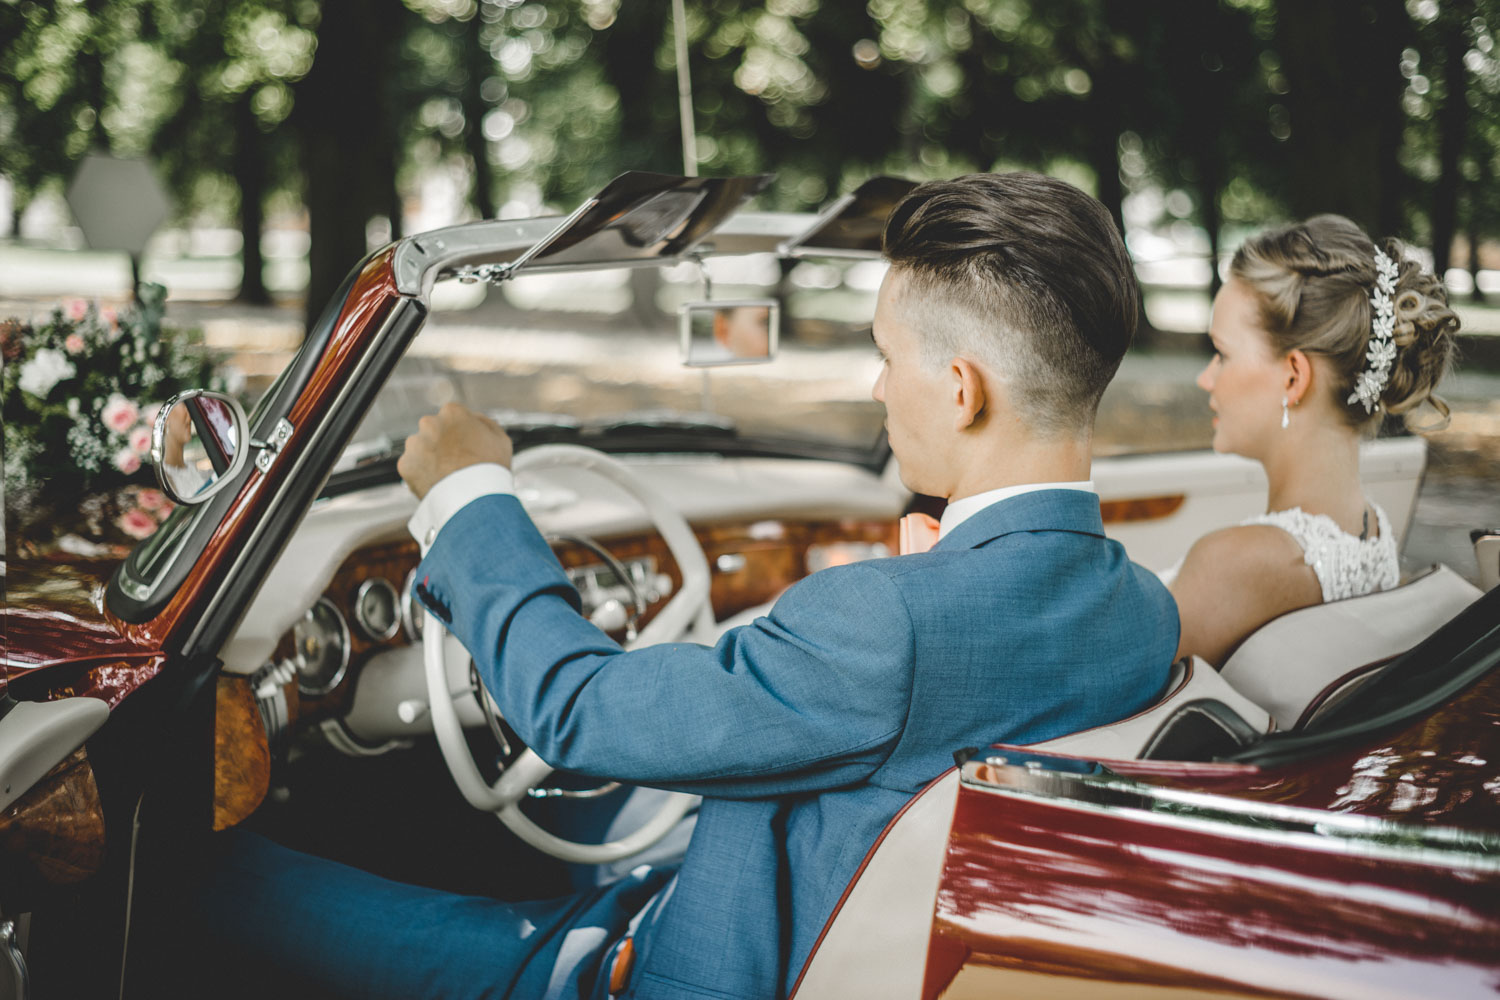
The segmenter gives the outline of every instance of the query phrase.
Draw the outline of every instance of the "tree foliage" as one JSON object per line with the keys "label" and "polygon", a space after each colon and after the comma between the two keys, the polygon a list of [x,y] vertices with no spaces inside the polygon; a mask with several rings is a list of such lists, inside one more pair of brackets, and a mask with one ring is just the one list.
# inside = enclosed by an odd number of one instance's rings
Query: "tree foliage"
{"label": "tree foliage", "polygon": [[[1196,224],[1216,256],[1221,232],[1318,211],[1342,211],[1378,231],[1441,242],[1435,256],[1497,234],[1500,206],[1494,182],[1500,145],[1500,75],[1495,50],[1498,0],[1004,0],[686,0],[698,162],[704,172],[777,171],[767,207],[810,209],[878,171],[921,177],[1024,166],[1052,171],[1093,189],[1121,220],[1130,195],[1161,191],[1158,221]],[[247,295],[253,298],[262,210],[269,197],[306,205],[313,245],[310,314],[364,250],[373,219],[395,235],[433,177],[448,177],[477,217],[566,208],[624,169],[682,169],[671,4],[638,0],[0,0],[0,169],[14,187],[16,217],[39,189],[63,181],[90,147],[156,156],[185,210],[237,219],[246,236]]]}

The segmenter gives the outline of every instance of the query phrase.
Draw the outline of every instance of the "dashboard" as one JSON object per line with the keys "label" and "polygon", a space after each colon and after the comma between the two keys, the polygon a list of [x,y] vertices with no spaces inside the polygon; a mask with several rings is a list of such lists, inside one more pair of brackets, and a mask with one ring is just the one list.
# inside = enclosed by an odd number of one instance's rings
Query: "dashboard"
{"label": "dashboard", "polygon": [[[409,594],[420,551],[404,528],[416,501],[399,483],[318,502],[308,513],[222,654],[227,674],[247,674],[273,747],[316,728],[336,748],[354,755],[382,753],[431,730],[422,664],[422,611]],[[713,616],[720,624],[768,604],[788,586],[820,568],[894,553],[897,543],[896,522],[909,494],[868,471],[838,463],[790,459],[744,459],[713,456],[621,456],[683,511],[708,559]],[[580,595],[583,613],[620,642],[648,623],[681,585],[682,575],[666,544],[626,493],[578,469],[548,469],[518,484],[518,493]],[[477,702],[460,698],[460,716],[469,725],[483,724]],[[455,644],[448,662],[466,671],[469,660]],[[468,676],[457,672],[449,678],[455,691],[472,686]],[[710,643],[718,636],[685,636]]]}

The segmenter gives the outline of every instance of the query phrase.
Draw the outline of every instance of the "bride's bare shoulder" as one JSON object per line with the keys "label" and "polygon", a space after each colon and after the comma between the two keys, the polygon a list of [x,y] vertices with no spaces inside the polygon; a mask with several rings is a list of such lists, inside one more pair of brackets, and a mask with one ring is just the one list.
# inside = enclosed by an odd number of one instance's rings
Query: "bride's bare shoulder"
{"label": "bride's bare shoulder", "polygon": [[1248,524],[1219,529],[1201,537],[1189,550],[1187,560],[1199,559],[1228,560],[1247,569],[1283,567],[1289,563],[1301,565],[1303,552],[1296,540],[1284,529],[1268,524]]}
{"label": "bride's bare shoulder", "polygon": [[1251,631],[1278,615],[1321,602],[1321,588],[1296,541],[1283,530],[1271,525],[1256,524],[1225,528],[1203,536],[1192,547],[1170,589],[1178,603],[1182,626],[1180,654],[1196,653],[1218,666]]}

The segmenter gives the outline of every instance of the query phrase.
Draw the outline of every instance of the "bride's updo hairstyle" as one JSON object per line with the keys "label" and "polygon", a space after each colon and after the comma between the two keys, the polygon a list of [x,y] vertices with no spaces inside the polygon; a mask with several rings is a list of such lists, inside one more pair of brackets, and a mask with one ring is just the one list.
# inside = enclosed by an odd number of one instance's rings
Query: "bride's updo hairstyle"
{"label": "bride's updo hairstyle", "polygon": [[1404,244],[1392,237],[1379,247],[1398,268],[1395,282],[1393,338],[1396,354],[1377,406],[1368,412],[1360,400],[1348,401],[1362,372],[1369,368],[1366,358],[1375,316],[1371,301],[1377,281],[1376,246],[1363,230],[1343,216],[1327,214],[1252,237],[1234,254],[1229,273],[1252,288],[1259,298],[1262,324],[1279,356],[1296,349],[1328,359],[1334,372],[1332,391],[1340,412],[1353,428],[1368,429],[1382,413],[1406,415],[1427,401],[1440,415],[1438,427],[1447,425],[1449,406],[1434,391],[1449,365],[1460,320],[1447,304],[1446,292],[1438,278],[1404,256]]}

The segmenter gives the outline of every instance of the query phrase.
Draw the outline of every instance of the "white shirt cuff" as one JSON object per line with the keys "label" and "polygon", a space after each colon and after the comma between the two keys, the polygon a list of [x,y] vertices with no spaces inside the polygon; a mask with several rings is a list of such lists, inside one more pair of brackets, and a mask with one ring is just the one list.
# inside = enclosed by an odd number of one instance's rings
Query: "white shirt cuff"
{"label": "white shirt cuff", "polygon": [[409,533],[418,541],[424,556],[433,543],[438,533],[450,518],[468,504],[482,496],[514,493],[514,476],[508,468],[495,463],[478,463],[452,472],[435,484],[421,501],[407,525]]}

